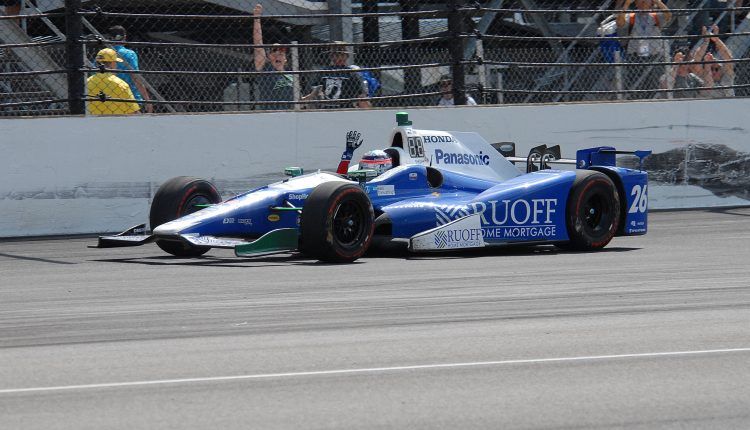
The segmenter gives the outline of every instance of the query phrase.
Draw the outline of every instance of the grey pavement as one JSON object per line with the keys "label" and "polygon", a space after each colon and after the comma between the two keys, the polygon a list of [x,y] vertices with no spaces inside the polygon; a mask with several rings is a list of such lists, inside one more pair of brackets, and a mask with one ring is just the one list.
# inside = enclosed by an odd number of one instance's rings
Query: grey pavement
{"label": "grey pavement", "polygon": [[213,251],[204,259],[179,259],[167,256],[154,246],[119,249],[87,249],[94,239],[7,241],[0,244],[0,429],[204,428],[283,429],[422,428],[426,429],[495,428],[750,428],[750,209],[650,213],[649,235],[616,239],[601,253],[569,253],[550,247],[502,249],[439,255],[371,255],[351,265],[326,265],[299,257],[273,256],[254,260],[237,258],[227,251]]}

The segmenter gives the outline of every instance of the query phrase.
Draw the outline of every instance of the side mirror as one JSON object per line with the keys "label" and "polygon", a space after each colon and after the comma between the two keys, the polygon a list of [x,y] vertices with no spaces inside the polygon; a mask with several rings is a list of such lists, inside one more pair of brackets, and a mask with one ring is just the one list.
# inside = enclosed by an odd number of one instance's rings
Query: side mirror
{"label": "side mirror", "polygon": [[505,157],[516,157],[515,146],[515,142],[498,142],[496,143],[492,143],[491,146],[496,149],[499,153]]}

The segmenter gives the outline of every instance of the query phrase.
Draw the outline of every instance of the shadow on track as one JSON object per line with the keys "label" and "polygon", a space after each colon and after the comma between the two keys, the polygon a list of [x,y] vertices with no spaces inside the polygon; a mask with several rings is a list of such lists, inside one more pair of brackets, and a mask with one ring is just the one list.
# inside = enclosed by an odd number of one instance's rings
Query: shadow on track
{"label": "shadow on track", "polygon": [[748,207],[731,207],[727,208],[720,208],[712,209],[708,210],[708,212],[726,215],[745,217],[750,217],[750,212]]}
{"label": "shadow on track", "polygon": [[[626,252],[642,249],[635,247],[609,247],[595,251],[574,251],[561,249],[551,245],[511,245],[513,246],[469,249],[451,251],[412,253],[405,248],[394,248],[369,250],[365,255],[365,259],[441,260],[492,257],[538,255],[578,254]],[[299,253],[283,253],[273,255],[254,257],[215,257],[210,255],[191,258],[182,258],[165,255],[155,256],[95,259],[89,261],[100,262],[134,264],[157,266],[224,267],[248,268],[260,265],[266,267],[295,265],[300,266],[340,266],[340,264],[317,261]],[[349,264],[365,264],[362,259]]]}
{"label": "shadow on track", "polygon": [[[280,254],[250,258],[246,257],[221,257],[205,256],[190,258],[184,258],[169,256],[132,257],[120,258],[94,259],[89,261],[98,262],[118,263],[127,264],[136,264],[152,266],[179,266],[202,267],[220,267],[251,268],[257,266],[267,267],[297,265],[302,266],[337,266],[338,264],[327,263],[313,260],[296,252],[295,254]],[[361,262],[356,261],[349,264],[363,264]]]}
{"label": "shadow on track", "polygon": [[0,257],[7,257],[5,258],[24,260],[40,262],[45,263],[67,265],[74,265],[79,263],[56,260],[34,257],[23,256],[3,253],[0,253]]}
{"label": "shadow on track", "polygon": [[[594,251],[577,251],[562,249],[553,245],[527,245],[520,244],[495,247],[413,253],[408,251],[406,246],[400,246],[374,247],[369,249],[363,258],[368,259],[377,259],[381,258],[411,260],[449,260],[465,258],[472,258],[535,255],[580,254],[620,252],[636,251],[642,248],[635,247],[608,247]],[[140,264],[151,266],[182,266],[231,267],[252,267],[257,265],[268,266],[338,266],[343,264],[321,262],[297,252],[286,252],[277,254],[254,257],[217,257],[209,255],[191,258],[175,257],[167,255],[115,258],[104,258],[89,260],[94,262],[113,263]],[[365,264],[361,259],[352,263],[342,263],[346,264]]]}
{"label": "shadow on track", "polygon": [[410,253],[407,249],[390,249],[384,252],[378,251],[368,251],[366,258],[402,258],[408,260],[437,260],[444,259],[446,260],[457,259],[492,257],[504,257],[534,255],[582,254],[626,252],[642,249],[638,247],[607,247],[603,249],[594,251],[577,251],[561,249],[552,245],[507,245],[509,246],[467,249],[450,251]]}

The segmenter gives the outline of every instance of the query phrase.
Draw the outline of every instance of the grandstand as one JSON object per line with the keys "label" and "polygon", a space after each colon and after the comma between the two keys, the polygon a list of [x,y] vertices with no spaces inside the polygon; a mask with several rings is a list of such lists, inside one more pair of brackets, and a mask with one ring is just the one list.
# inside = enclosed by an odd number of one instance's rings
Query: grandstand
{"label": "grandstand", "polygon": [[[90,67],[94,53],[109,43],[102,34],[110,25],[121,24],[129,29],[131,46],[140,55],[143,76],[158,103],[157,112],[240,110],[252,109],[257,98],[253,84],[257,76],[252,65],[251,12],[256,3],[264,4],[264,42],[300,46],[290,52],[302,94],[307,91],[314,73],[327,65],[327,44],[337,39],[352,43],[356,65],[373,70],[383,84],[374,106],[429,105],[435,101],[439,75],[457,72],[456,61],[461,61],[460,71],[465,90],[482,103],[524,103],[623,99],[624,90],[612,86],[615,74],[622,71],[603,59],[596,31],[601,21],[612,12],[615,0],[566,2],[558,0],[487,0],[465,4],[459,1],[401,1],[215,0],[81,0],[84,31],[81,37],[85,54],[84,67]],[[69,96],[65,42],[66,0],[25,0],[24,19],[20,28],[10,19],[0,20],[0,65],[0,90],[4,115],[43,115],[64,113]],[[735,12],[717,10],[714,17],[733,32],[724,39],[737,59],[744,59],[750,49],[750,21],[744,8]],[[704,6],[707,0],[684,1],[686,9],[676,15],[665,32],[669,43],[692,43],[698,40],[689,36],[695,16]],[[744,97],[749,73],[745,61],[736,63],[736,94]],[[449,31],[449,13],[459,14],[460,31]],[[458,44],[463,47],[459,60],[450,48]]]}

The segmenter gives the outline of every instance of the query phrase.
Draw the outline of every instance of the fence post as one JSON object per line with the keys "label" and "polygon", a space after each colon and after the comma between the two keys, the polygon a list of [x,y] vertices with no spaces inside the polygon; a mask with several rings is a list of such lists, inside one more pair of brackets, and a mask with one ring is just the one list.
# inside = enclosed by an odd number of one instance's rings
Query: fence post
{"label": "fence post", "polygon": [[[404,70],[404,92],[407,94],[422,92],[422,70],[415,68],[408,68]],[[402,40],[411,40],[420,38],[419,17],[407,15],[401,17]],[[422,45],[418,45],[404,44],[399,49],[399,58],[406,64],[417,64],[423,60]],[[419,5],[417,1],[411,0],[400,0],[401,12],[413,12],[419,10]]]}
{"label": "fence post", "polygon": [[451,62],[452,86],[453,96],[455,105],[465,105],[467,101],[465,87],[465,72],[462,64],[463,58],[463,48],[464,44],[461,35],[463,32],[463,20],[459,9],[459,5],[457,0],[449,0],[447,3],[449,9],[448,22],[448,27]]}
{"label": "fence post", "polygon": [[622,63],[622,52],[618,49],[614,51],[615,72],[614,83],[615,83],[616,97],[617,100],[622,100],[625,98],[622,92],[624,87],[623,82],[623,73],[622,66],[619,65]]}
{"label": "fence post", "polygon": [[[295,40],[296,41],[292,41],[292,46],[290,51],[291,55],[291,70],[300,70],[300,64],[299,49],[296,45],[299,43]],[[302,91],[300,80],[301,75],[297,74],[294,78],[293,83],[293,100],[301,100],[302,96],[303,96]],[[295,103],[293,106],[293,109],[298,111],[302,109],[303,105]]]}
{"label": "fence post", "polygon": [[[674,89],[674,77],[671,72],[672,72],[672,68],[677,68],[677,65],[664,65],[664,75],[666,78],[666,85],[669,90]],[[664,59],[665,62],[671,62],[672,58],[670,56],[670,49],[665,40]],[[675,94],[671,91],[666,92],[666,99],[673,99]],[[657,98],[659,98],[659,92],[657,92]],[[678,92],[678,98],[680,95]]]}
{"label": "fence post", "polygon": [[[487,81],[487,66],[483,64],[477,64],[477,71],[479,87],[481,91],[478,97],[481,99],[480,103],[483,104],[487,103],[485,89],[488,88]],[[480,39],[476,41],[476,56],[480,59],[484,59],[483,41]]]}
{"label": "fence post", "polygon": [[83,99],[85,92],[85,80],[84,72],[81,71],[84,65],[84,58],[83,47],[81,43],[82,29],[82,17],[78,14],[81,9],[81,0],[65,0],[66,42],[65,41],[66,59],[66,64],[68,87],[68,100],[70,113],[74,115],[81,115],[85,114],[85,102]]}

